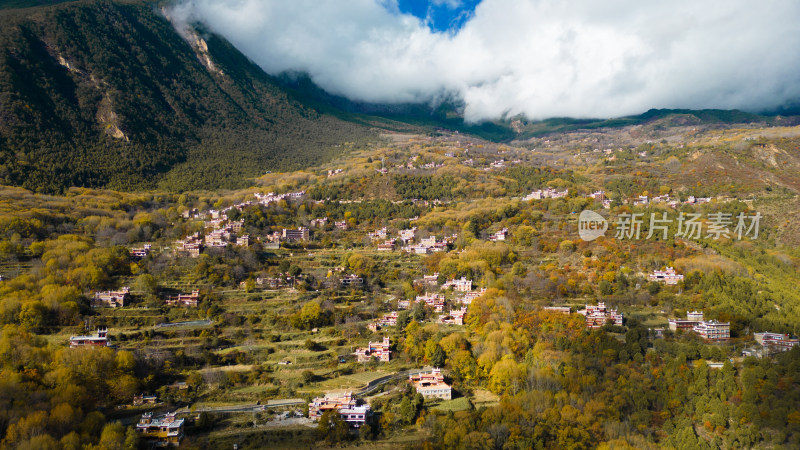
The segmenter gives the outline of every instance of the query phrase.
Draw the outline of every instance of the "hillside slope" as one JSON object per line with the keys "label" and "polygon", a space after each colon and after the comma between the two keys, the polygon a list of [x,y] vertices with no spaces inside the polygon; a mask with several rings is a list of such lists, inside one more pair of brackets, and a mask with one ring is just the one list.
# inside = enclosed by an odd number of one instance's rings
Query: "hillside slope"
{"label": "hillside slope", "polygon": [[344,121],[303,105],[282,90],[271,78],[220,37],[193,33],[185,41],[158,9],[141,2],[80,1],[45,7],[0,11],[0,152],[0,182],[53,193],[70,186],[99,186],[127,190],[160,186],[169,189],[228,188],[240,186],[248,179],[267,170],[297,168],[329,157],[347,147],[343,143],[357,144],[374,136],[368,126]]}

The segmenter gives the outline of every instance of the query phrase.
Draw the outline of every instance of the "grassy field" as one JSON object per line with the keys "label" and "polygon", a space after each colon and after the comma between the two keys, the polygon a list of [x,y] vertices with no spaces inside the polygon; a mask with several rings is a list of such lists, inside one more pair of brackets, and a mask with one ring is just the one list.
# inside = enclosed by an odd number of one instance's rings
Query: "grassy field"
{"label": "grassy field", "polygon": [[453,412],[466,410],[470,409],[470,401],[465,397],[461,397],[456,399],[448,400],[444,401],[434,407],[433,409],[446,412],[449,411],[453,411]]}
{"label": "grassy field", "polygon": [[474,394],[472,401],[476,408],[482,406],[491,406],[499,404],[499,397],[495,394],[487,390],[480,389],[476,389],[473,394]]}
{"label": "grassy field", "polygon": [[323,381],[324,382],[319,383],[319,387],[327,389],[351,389],[363,387],[373,380],[392,374],[389,372],[377,371],[379,372],[367,372],[344,376]]}

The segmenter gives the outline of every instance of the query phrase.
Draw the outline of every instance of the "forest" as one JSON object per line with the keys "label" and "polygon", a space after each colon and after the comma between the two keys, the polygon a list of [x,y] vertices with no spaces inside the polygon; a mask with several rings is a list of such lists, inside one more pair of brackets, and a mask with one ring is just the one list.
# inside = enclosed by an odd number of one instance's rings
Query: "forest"
{"label": "forest", "polygon": [[160,188],[175,191],[206,188],[243,188],[266,171],[295,169],[341,154],[346,145],[358,146],[377,139],[369,127],[321,113],[296,101],[271,78],[222,39],[211,34],[204,42],[217,71],[206,69],[193,48],[154,7],[146,2],[114,2],[83,0],[43,9],[10,9],[1,11],[0,55],[0,182],[40,192],[61,193],[70,186],[101,187],[123,190]]}

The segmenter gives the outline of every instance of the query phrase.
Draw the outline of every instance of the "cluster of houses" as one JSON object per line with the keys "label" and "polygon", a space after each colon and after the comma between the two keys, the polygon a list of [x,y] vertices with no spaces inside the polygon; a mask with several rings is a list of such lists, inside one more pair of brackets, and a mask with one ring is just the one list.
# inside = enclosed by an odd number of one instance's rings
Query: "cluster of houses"
{"label": "cluster of houses", "polygon": [[797,346],[800,346],[800,339],[794,338],[787,334],[773,333],[767,332],[753,334],[756,342],[761,347],[743,349],[742,356],[753,356],[761,358],[788,351]]}
{"label": "cluster of houses", "polygon": [[687,319],[669,319],[669,328],[673,331],[691,331],[697,334],[705,340],[711,342],[724,342],[730,340],[730,323],[704,319],[704,313],[700,311],[687,312]]}
{"label": "cluster of houses", "polygon": [[439,323],[446,324],[464,326],[464,318],[467,313],[468,309],[465,305],[459,309],[451,309],[449,314],[440,315],[437,321]]}
{"label": "cluster of houses", "polygon": [[[206,212],[201,212],[196,209],[184,211],[183,216],[188,219],[197,219],[205,221],[205,227],[212,229],[205,236],[195,233],[175,242],[173,247],[176,254],[187,255],[191,257],[198,257],[204,246],[221,248],[231,244],[246,247],[251,243],[248,235],[240,235],[244,221],[228,221],[226,213],[233,209],[237,209],[240,211],[249,206],[257,204],[266,205],[283,200],[303,198],[305,191],[276,194],[272,192],[265,194],[255,193],[256,200],[251,200],[239,203],[220,210],[213,209]],[[305,238],[307,241],[308,237],[306,230]],[[301,236],[298,240],[303,239],[302,231]]]}
{"label": "cluster of houses", "polygon": [[[646,195],[640,195],[634,199],[632,201],[633,206],[643,206],[651,204],[665,204],[672,208],[676,208],[682,203],[688,205],[692,205],[706,203],[711,203],[711,197],[701,197],[689,196],[686,201],[681,202],[680,199],[670,197],[668,194],[658,196],[650,197]],[[627,204],[629,200],[623,200],[623,204]]]}
{"label": "cluster of houses", "polygon": [[359,288],[363,287],[364,283],[364,278],[359,276],[355,274],[351,274],[341,277],[339,281],[341,287],[346,288]]}
{"label": "cluster of houses", "polygon": [[122,287],[121,290],[96,292],[91,301],[91,306],[94,307],[112,307],[110,308],[124,307],[128,301],[129,295],[129,287]]}
{"label": "cluster of houses", "polygon": [[474,300],[486,293],[487,289],[486,288],[482,288],[476,291],[471,291],[466,293],[462,296],[454,299],[455,302],[460,303],[467,306],[471,304],[473,300]]}
{"label": "cluster of houses", "polygon": [[[451,309],[447,314],[441,314],[437,320],[437,323],[464,326],[464,318],[469,309],[465,306],[458,309]],[[368,324],[367,327],[371,332],[377,332],[389,326],[396,326],[398,319],[398,311],[394,311],[384,314],[382,317]]]}
{"label": "cluster of houses", "polygon": [[[419,160],[419,155],[415,155],[409,158],[408,162],[404,164],[399,164],[394,167],[397,169],[404,169],[413,170],[417,169],[428,170],[444,167],[443,163],[432,162],[422,163],[418,165],[413,164]],[[389,173],[387,171],[381,173]]]}
{"label": "cluster of houses", "polygon": [[295,229],[290,229],[284,228],[279,232],[277,231],[266,236],[266,240],[269,242],[289,242],[306,241],[310,240],[310,232],[308,228],[302,226]]}
{"label": "cluster of houses", "polygon": [[409,375],[409,382],[413,385],[417,392],[427,399],[435,398],[439,399],[448,400],[452,398],[452,387],[446,383],[440,369],[435,368],[429,373],[423,372],[416,374]]}
{"label": "cluster of houses", "polygon": [[164,447],[169,446],[179,446],[184,436],[184,425],[185,419],[178,419],[175,412],[169,413],[162,416],[154,417],[152,412],[147,412],[142,415],[139,421],[136,425],[136,430],[144,442],[156,446]]}
{"label": "cluster of houses", "polygon": [[[680,199],[672,197],[668,194],[656,196],[640,195],[631,199],[622,199],[622,204],[627,204],[631,203],[634,206],[644,206],[652,204],[664,204],[672,208],[676,208],[682,204],[691,205],[707,203],[711,203],[711,197],[701,197],[689,196],[686,201],[681,202]],[[605,209],[611,208],[611,200],[606,197],[606,193],[601,189],[585,196],[600,201]],[[524,200],[547,198],[544,191],[534,191],[534,193],[524,198]],[[538,192],[543,192],[538,196],[533,196]],[[552,198],[559,198],[557,197],[549,197]]]}
{"label": "cluster of houses", "polygon": [[[442,312],[444,307],[445,301],[445,296],[437,293],[431,294],[426,293],[425,295],[417,295],[413,303],[418,303],[422,302],[431,307],[437,312]],[[398,308],[403,309],[410,309],[412,304],[412,300],[399,300],[398,303]]]}
{"label": "cluster of houses", "polygon": [[[294,200],[302,198],[305,194],[305,191],[294,192],[281,194],[274,194],[272,191],[266,194],[256,193],[255,196],[259,204],[267,206],[271,203],[276,203],[282,200]],[[252,202],[245,202],[245,203],[233,206],[234,207],[240,207],[248,206]]]}
{"label": "cluster of houses", "polygon": [[466,277],[462,277],[459,279],[454,279],[446,281],[442,286],[442,289],[447,289],[451,288],[455,291],[460,292],[468,292],[472,291],[473,283],[471,279],[466,279]]}
{"label": "cluster of houses", "polygon": [[671,207],[677,207],[680,202],[674,199],[671,200],[669,195],[665,194],[660,196],[650,197],[646,195],[640,195],[633,200],[633,206],[642,206],[650,204],[664,203]]}
{"label": "cluster of houses", "polygon": [[109,346],[109,340],[108,329],[104,327],[100,327],[94,334],[88,335],[82,335],[70,336],[69,343],[70,348],[89,347],[105,347]]}
{"label": "cluster of houses", "polygon": [[201,237],[199,231],[193,234],[175,242],[173,247],[176,254],[181,255],[186,255],[194,258],[199,257],[202,248],[203,240]]}
{"label": "cluster of houses", "polygon": [[[326,411],[334,411],[338,413],[341,419],[352,428],[359,428],[369,421],[372,413],[370,405],[359,400],[350,392],[334,394],[327,394],[321,397],[314,398],[308,405],[308,417],[317,421]],[[417,392],[427,399],[435,399],[450,400],[452,396],[452,387],[446,383],[443,375],[440,369],[434,368],[429,372],[420,372],[409,375],[409,383],[413,385]]]}
{"label": "cluster of houses", "polygon": [[794,338],[787,334],[772,333],[768,332],[761,333],[755,333],[754,337],[757,342],[764,347],[768,348],[774,352],[783,352],[791,350],[794,346],[800,346],[800,339]]}
{"label": "cluster of houses", "polygon": [[369,346],[357,348],[354,354],[356,357],[357,362],[369,362],[374,358],[382,362],[389,362],[391,357],[391,352],[390,348],[391,346],[389,337],[384,337],[382,341],[374,342],[370,341],[368,345]]}
{"label": "cluster of houses", "polygon": [[489,236],[489,240],[494,242],[501,241],[505,241],[507,237],[508,233],[508,228],[504,228]]}
{"label": "cluster of houses", "polygon": [[139,260],[143,259],[149,255],[152,248],[152,244],[147,243],[140,247],[134,247],[129,249],[129,253],[132,259]]}
{"label": "cluster of houses", "polygon": [[393,311],[383,315],[383,317],[375,321],[368,324],[367,327],[371,332],[376,332],[388,326],[396,326],[398,318],[398,311]]}
{"label": "cluster of houses", "polygon": [[231,243],[237,246],[244,247],[248,247],[250,243],[248,234],[241,235],[241,231],[244,222],[243,220],[235,221],[226,221],[219,219],[214,219],[205,223],[212,230],[206,234],[203,242],[206,247],[217,248],[222,248],[227,247]]}
{"label": "cluster of houses", "polygon": [[[91,300],[91,306],[95,308],[102,307],[116,308],[126,306],[130,298],[130,291],[129,287],[123,287],[118,290],[96,292]],[[168,296],[165,300],[165,304],[171,306],[184,306],[197,307],[199,298],[199,290],[194,290],[188,294],[182,293],[172,296]]]}
{"label": "cluster of houses", "polygon": [[[693,332],[706,341],[716,343],[726,342],[730,340],[730,323],[713,320],[705,320],[703,311],[692,311],[687,313],[686,319],[669,319],[669,328],[674,332],[680,330],[684,332]],[[764,332],[754,334],[754,338],[759,347],[743,349],[742,356],[750,356],[763,357],[790,350],[796,346],[800,346],[800,339],[794,338],[787,334]]]}
{"label": "cluster of houses", "polygon": [[342,395],[327,395],[315,398],[308,404],[309,418],[317,420],[327,411],[336,411],[344,422],[353,428],[358,428],[363,425],[368,421],[371,414],[371,407],[367,404],[362,404],[349,392]]}
{"label": "cluster of houses", "polygon": [[328,221],[328,217],[321,217],[323,218],[319,218],[311,219],[309,222],[309,226],[315,228],[323,228],[327,225]]}
{"label": "cluster of houses", "polygon": [[197,307],[199,302],[199,290],[194,290],[189,294],[181,293],[174,296],[170,296],[166,298],[165,303],[170,306],[178,306]]}
{"label": "cluster of houses", "polygon": [[415,244],[409,244],[403,247],[404,251],[415,254],[428,254],[447,250],[449,245],[455,242],[457,235],[453,235],[443,238],[445,239],[440,240],[435,236],[429,236],[431,237],[421,239],[419,243]]}
{"label": "cluster of houses", "polygon": [[[309,226],[315,228],[324,228],[327,224],[330,218],[327,217],[320,218],[310,219]],[[347,230],[348,226],[347,221],[344,220],[340,221],[334,221],[334,225],[336,229],[343,230]]]}
{"label": "cluster of houses", "polygon": [[566,197],[570,191],[567,189],[561,191],[551,188],[546,188],[544,189],[539,189],[534,191],[530,194],[524,197],[523,196],[523,201],[538,200],[549,198],[555,199],[562,198]]}
{"label": "cluster of houses", "polygon": [[296,229],[289,229],[283,228],[281,238],[283,240],[291,242],[296,241],[306,241],[310,239],[310,233],[308,228],[304,227],[300,227]]}
{"label": "cluster of houses", "polygon": [[368,237],[372,240],[383,240],[385,241],[377,245],[377,251],[392,251],[395,249],[395,245],[396,239],[387,239],[388,233],[387,229],[388,228],[384,227],[373,232],[368,232]]}
{"label": "cluster of houses", "polygon": [[682,274],[677,274],[673,267],[667,267],[663,270],[655,270],[650,274],[648,276],[649,281],[666,283],[664,284],[668,285],[676,285],[685,278]]}
{"label": "cluster of houses", "polygon": [[599,190],[587,195],[588,198],[592,198],[601,202],[604,209],[609,209],[611,205],[611,200],[606,198],[604,190]]}
{"label": "cluster of houses", "polygon": [[[486,292],[486,287],[477,291],[473,290],[473,282],[465,277],[458,279],[452,279],[445,282],[441,287],[443,289],[452,289],[454,292],[465,293],[461,296],[457,297],[452,301],[466,305],[470,305],[474,299],[478,298]],[[422,279],[413,280],[415,284],[425,286],[434,286],[438,285],[439,272],[431,275],[424,275]],[[405,302],[406,309],[410,306],[410,302]],[[424,298],[418,297],[416,301],[424,301]]]}
{"label": "cluster of houses", "polygon": [[684,200],[684,204],[695,204],[710,203],[711,201],[711,197],[699,197],[689,196],[685,202]]}
{"label": "cluster of houses", "polygon": [[133,402],[132,402],[134,406],[139,406],[147,404],[150,405],[155,405],[158,401],[158,397],[154,395],[149,395],[139,394],[133,396]]}
{"label": "cluster of houses", "polygon": [[602,327],[608,323],[619,326],[623,325],[623,314],[615,309],[607,308],[604,302],[599,302],[598,305],[586,305],[585,309],[577,311],[578,314],[585,315],[587,328],[593,329]]}
{"label": "cluster of houses", "polygon": [[[445,324],[464,325],[464,317],[467,312],[467,306],[471,304],[473,300],[481,296],[486,292],[485,288],[477,291],[473,291],[473,282],[465,277],[449,280],[441,286],[444,289],[451,289],[456,292],[464,292],[463,296],[454,298],[454,302],[464,305],[459,309],[451,309],[449,314],[442,314],[436,322]],[[446,299],[444,295],[436,293],[432,294],[427,293],[424,295],[418,295],[413,302],[409,300],[402,300],[398,301],[398,309],[409,309],[413,303],[423,302],[427,305],[433,308],[435,312],[444,312],[444,308]],[[382,326],[392,325],[396,325],[397,312],[392,312],[376,322],[377,330]],[[426,285],[438,285],[438,272],[431,275],[426,275],[421,279],[416,279],[414,283]]]}

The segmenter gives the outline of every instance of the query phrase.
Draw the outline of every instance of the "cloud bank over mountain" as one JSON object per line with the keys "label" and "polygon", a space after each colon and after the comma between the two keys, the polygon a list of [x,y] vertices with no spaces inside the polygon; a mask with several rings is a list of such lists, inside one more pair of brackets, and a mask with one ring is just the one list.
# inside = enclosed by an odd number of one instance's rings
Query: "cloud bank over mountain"
{"label": "cloud bank over mountain", "polygon": [[678,0],[667,2],[646,2],[626,0],[556,2],[549,0],[483,0],[460,29],[449,32],[433,32],[422,19],[401,12],[395,0],[351,0],[344,2],[325,0],[185,0],[174,5],[169,14],[186,22],[199,22],[227,39],[271,75],[287,71],[306,71],[318,85],[330,92],[360,101],[393,103],[435,101],[445,95],[456,95],[465,101],[465,119],[473,121],[523,114],[532,119],[555,117],[613,117],[639,113],[652,108],[735,108],[755,111],[778,107],[800,99],[800,2],[772,0]]}

